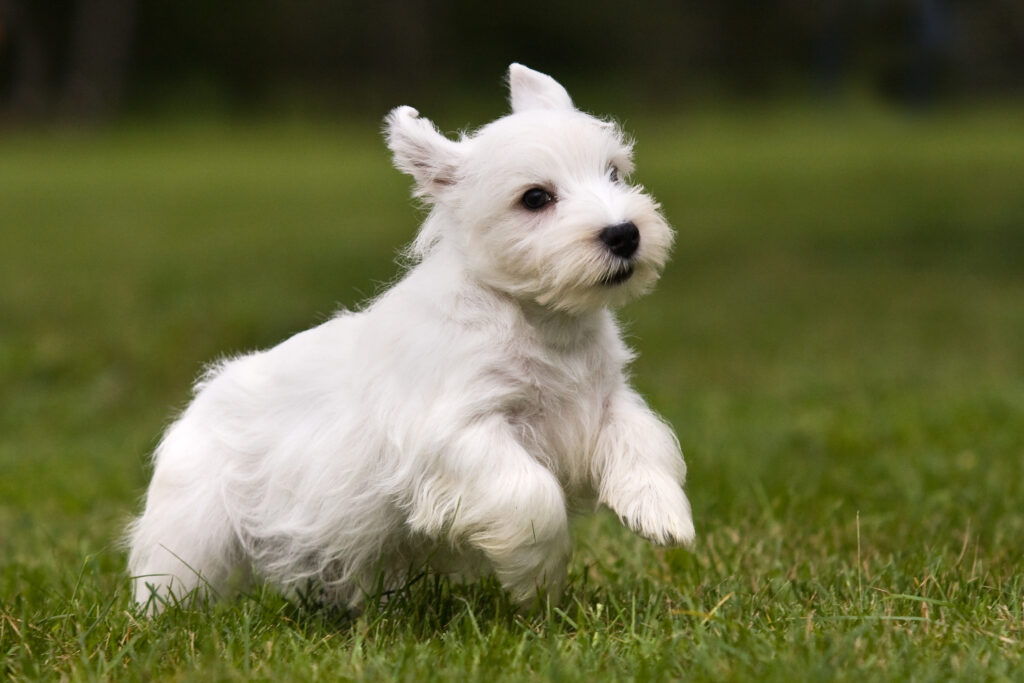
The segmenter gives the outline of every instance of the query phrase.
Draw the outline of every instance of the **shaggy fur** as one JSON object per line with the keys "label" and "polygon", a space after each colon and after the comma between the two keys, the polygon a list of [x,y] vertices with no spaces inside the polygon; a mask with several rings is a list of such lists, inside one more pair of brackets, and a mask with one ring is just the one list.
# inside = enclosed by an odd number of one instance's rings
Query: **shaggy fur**
{"label": "shaggy fur", "polygon": [[[193,401],[165,434],[154,455],[154,471],[143,513],[129,528],[130,562],[138,604],[157,612],[169,598],[223,591],[253,572],[292,593],[313,582],[327,602],[356,605],[375,587],[394,585],[422,563],[464,577],[492,570],[516,600],[527,604],[542,590],[558,592],[571,550],[566,510],[600,502],[612,508],[631,529],[659,544],[691,543],[695,533],[682,484],[685,468],[675,435],[628,384],[624,369],[631,359],[610,309],[651,289],[667,259],[673,235],[653,199],[622,179],[632,168],[630,145],[616,126],[576,110],[564,88],[549,77],[513,63],[508,73],[513,112],[456,141],[445,137],[410,107],[398,107],[386,119],[386,137],[397,167],[415,178],[415,193],[432,207],[409,252],[416,263],[397,284],[361,312],[346,312],[271,349],[217,363],[197,383]],[[634,253],[610,246],[602,230],[631,221],[640,240]],[[551,200],[538,208],[526,205],[531,189]]]}

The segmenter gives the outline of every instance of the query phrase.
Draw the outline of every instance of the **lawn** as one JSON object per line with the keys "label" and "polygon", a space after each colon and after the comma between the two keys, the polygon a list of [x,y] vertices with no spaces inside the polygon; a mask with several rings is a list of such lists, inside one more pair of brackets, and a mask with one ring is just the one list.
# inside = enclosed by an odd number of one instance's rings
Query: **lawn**
{"label": "lawn", "polygon": [[634,365],[635,384],[677,429],[689,466],[688,488],[699,533],[694,551],[654,548],[625,530],[606,512],[577,521],[570,585],[562,602],[519,615],[492,581],[463,587],[427,576],[359,616],[309,611],[262,588],[205,610],[172,610],[151,622],[134,615],[118,536],[148,482],[147,455],[204,363],[223,355],[266,346],[365,300],[398,274],[395,253],[412,236],[418,217],[406,179],[391,169],[374,123],[143,123],[99,133],[5,133],[0,141],[0,670],[4,678],[349,679],[554,678],[572,680],[1024,679],[1024,110],[1010,107],[912,115],[873,108],[697,111],[675,117],[632,117],[641,180],[659,198],[679,234],[674,259],[656,292],[620,313],[640,356]]}

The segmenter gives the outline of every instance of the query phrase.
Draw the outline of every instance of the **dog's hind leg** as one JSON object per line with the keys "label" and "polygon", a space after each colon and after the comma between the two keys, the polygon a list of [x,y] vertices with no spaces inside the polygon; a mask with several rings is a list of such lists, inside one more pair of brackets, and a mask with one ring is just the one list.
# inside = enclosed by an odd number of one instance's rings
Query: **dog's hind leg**
{"label": "dog's hind leg", "polygon": [[182,495],[153,486],[150,490],[145,512],[130,528],[130,551],[129,566],[136,604],[147,613],[154,614],[171,605],[218,596],[243,579],[246,573],[239,542],[225,514],[219,510],[211,510],[214,501],[197,501],[196,496]]}
{"label": "dog's hind leg", "polygon": [[210,470],[216,454],[204,453],[202,444],[186,420],[182,420],[171,429],[157,451],[157,464],[148,493],[143,514],[128,529],[129,565],[136,603],[148,613],[158,613],[167,605],[215,596],[222,593],[247,574],[240,542],[224,506],[220,480]]}

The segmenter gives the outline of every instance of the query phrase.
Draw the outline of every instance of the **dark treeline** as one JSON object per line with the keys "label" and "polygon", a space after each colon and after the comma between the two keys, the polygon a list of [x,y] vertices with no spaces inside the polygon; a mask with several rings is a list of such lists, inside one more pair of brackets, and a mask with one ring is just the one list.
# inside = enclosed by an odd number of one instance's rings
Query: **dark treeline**
{"label": "dark treeline", "polygon": [[312,98],[343,108],[376,107],[406,97],[489,84],[509,61],[516,60],[584,82],[613,83],[653,102],[671,102],[712,89],[746,97],[772,94],[781,87],[835,91],[852,81],[904,102],[927,102],[937,98],[1024,90],[1024,3],[1014,0],[837,0],[827,1],[685,0],[633,3],[581,0],[555,3],[527,0],[506,4],[464,0],[378,0],[372,3],[347,0],[0,0],[0,109],[10,116],[101,117],[133,103],[179,101],[197,93],[246,107],[281,98]]}

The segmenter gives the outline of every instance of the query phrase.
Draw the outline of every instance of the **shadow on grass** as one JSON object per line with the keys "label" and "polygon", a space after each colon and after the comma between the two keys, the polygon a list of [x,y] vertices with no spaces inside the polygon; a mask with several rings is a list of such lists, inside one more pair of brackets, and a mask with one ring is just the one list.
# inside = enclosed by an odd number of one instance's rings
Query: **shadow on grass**
{"label": "shadow on grass", "polygon": [[618,591],[590,583],[593,567],[583,566],[571,573],[559,599],[540,594],[531,605],[521,606],[515,603],[493,575],[470,581],[462,581],[428,570],[412,574],[400,588],[384,590],[381,582],[359,608],[354,609],[341,605],[324,604],[316,588],[299,591],[290,601],[265,582],[237,599],[225,601],[217,610],[257,607],[263,618],[291,623],[304,632],[334,633],[343,637],[357,635],[373,640],[408,639],[425,641],[443,634],[462,635],[483,640],[492,632],[519,632],[525,629],[538,634],[574,635],[595,619],[608,619],[611,613],[626,612],[638,605],[666,605],[664,593],[645,582],[641,585],[624,585]]}

